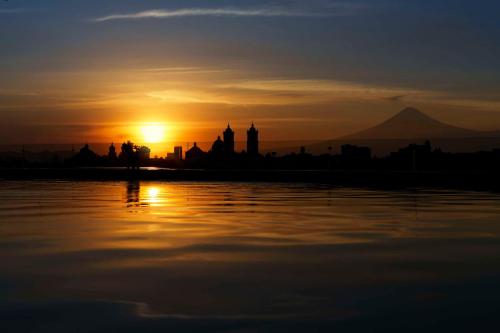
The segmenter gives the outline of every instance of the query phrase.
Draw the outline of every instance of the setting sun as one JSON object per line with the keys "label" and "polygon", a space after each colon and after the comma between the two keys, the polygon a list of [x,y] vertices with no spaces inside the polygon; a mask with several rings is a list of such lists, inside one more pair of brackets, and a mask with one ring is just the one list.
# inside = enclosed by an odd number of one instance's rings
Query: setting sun
{"label": "setting sun", "polygon": [[143,138],[146,143],[159,143],[164,141],[165,140],[166,130],[166,125],[154,124],[152,125],[146,125],[141,127],[140,129],[143,136]]}

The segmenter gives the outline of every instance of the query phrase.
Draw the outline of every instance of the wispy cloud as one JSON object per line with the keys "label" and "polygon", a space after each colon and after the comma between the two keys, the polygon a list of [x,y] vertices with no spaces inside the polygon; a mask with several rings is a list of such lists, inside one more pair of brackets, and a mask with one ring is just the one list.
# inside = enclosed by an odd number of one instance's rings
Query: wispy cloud
{"label": "wispy cloud", "polygon": [[37,92],[24,91],[14,90],[10,90],[0,89],[0,97],[17,97],[36,96],[40,96],[41,94]]}
{"label": "wispy cloud", "polygon": [[164,19],[180,17],[207,16],[245,17],[325,17],[344,16],[351,15],[365,7],[356,4],[342,3],[336,3],[320,10],[317,8],[313,9],[301,8],[290,9],[279,7],[249,8],[192,8],[168,10],[164,9],[156,9],[137,12],[133,13],[117,14],[112,14],[105,16],[94,18],[93,21],[99,22],[103,22],[115,20],[128,20],[151,19]]}
{"label": "wispy cloud", "polygon": [[239,81],[208,86],[201,84],[197,86],[170,88],[146,93],[146,97],[165,103],[181,103],[221,104],[244,105],[286,105],[320,103],[344,99],[359,100],[378,100],[397,95],[412,96],[411,100],[426,99],[436,97],[433,92],[385,87],[368,86],[328,80],[281,79],[283,80],[261,80]]}
{"label": "wispy cloud", "polygon": [[400,102],[406,97],[408,96],[405,95],[395,95],[397,96],[392,96],[385,99],[388,100],[388,101],[396,103],[396,102]]}
{"label": "wispy cloud", "polygon": [[143,72],[149,73],[172,74],[194,74],[215,73],[222,73],[231,72],[231,69],[214,69],[198,67],[157,67],[155,68],[147,68],[140,70]]}

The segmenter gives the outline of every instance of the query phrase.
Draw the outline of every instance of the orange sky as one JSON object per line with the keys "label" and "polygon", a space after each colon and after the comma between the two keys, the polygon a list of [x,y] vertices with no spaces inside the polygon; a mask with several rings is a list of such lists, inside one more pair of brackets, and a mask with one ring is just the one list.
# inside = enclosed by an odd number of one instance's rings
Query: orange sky
{"label": "orange sky", "polygon": [[[323,140],[349,134],[381,122],[407,106],[413,106],[442,121],[459,126],[483,130],[500,129],[500,100],[497,62],[499,53],[495,17],[490,17],[487,10],[477,21],[469,17],[470,9],[449,5],[433,9],[433,15],[423,15],[418,0],[374,8],[364,3],[353,2],[341,7],[330,7],[323,1],[293,2],[286,6],[264,1],[234,2],[229,11],[222,1],[214,1],[199,8],[200,2],[187,0],[151,12],[154,1],[129,2],[115,1],[75,7],[69,3],[25,0],[21,9],[14,2],[2,3],[0,10],[1,45],[0,58],[0,142],[5,144],[48,143],[120,142],[129,139],[142,144],[149,140],[141,130],[146,124],[164,127],[163,146],[198,141],[213,141],[229,122],[236,130],[236,141],[245,141],[245,129],[254,121],[260,130],[262,141]],[[459,24],[455,21],[461,17],[470,19]]]}

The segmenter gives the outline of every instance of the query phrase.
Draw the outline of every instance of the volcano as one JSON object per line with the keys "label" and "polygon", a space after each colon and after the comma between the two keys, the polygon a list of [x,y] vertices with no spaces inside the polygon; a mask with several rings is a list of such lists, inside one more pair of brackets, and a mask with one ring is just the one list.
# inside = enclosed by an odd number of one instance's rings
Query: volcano
{"label": "volcano", "polygon": [[[450,152],[472,152],[484,150],[489,150],[500,147],[500,131],[479,131],[457,127],[439,121],[414,108],[405,108],[397,114],[378,125],[350,135],[312,144],[306,146],[306,151],[314,154],[339,153],[342,144],[351,144],[370,147],[376,156],[383,156],[413,143],[422,143],[426,140],[430,140],[436,146]],[[285,153],[297,152],[299,147],[288,148],[279,150]]]}
{"label": "volcano", "polygon": [[341,140],[354,140],[377,139],[421,139],[444,138],[464,138],[488,136],[492,132],[483,132],[457,127],[443,123],[428,116],[415,108],[405,108],[396,115],[380,124],[357,133],[339,138]]}

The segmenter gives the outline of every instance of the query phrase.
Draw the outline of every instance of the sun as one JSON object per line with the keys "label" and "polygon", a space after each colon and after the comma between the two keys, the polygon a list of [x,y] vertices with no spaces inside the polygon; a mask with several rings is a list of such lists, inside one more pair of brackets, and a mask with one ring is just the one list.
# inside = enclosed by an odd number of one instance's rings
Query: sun
{"label": "sun", "polygon": [[166,130],[167,130],[165,125],[157,124],[150,124],[142,126],[141,127],[140,129],[143,136],[145,143],[158,143],[163,142],[165,138]]}

